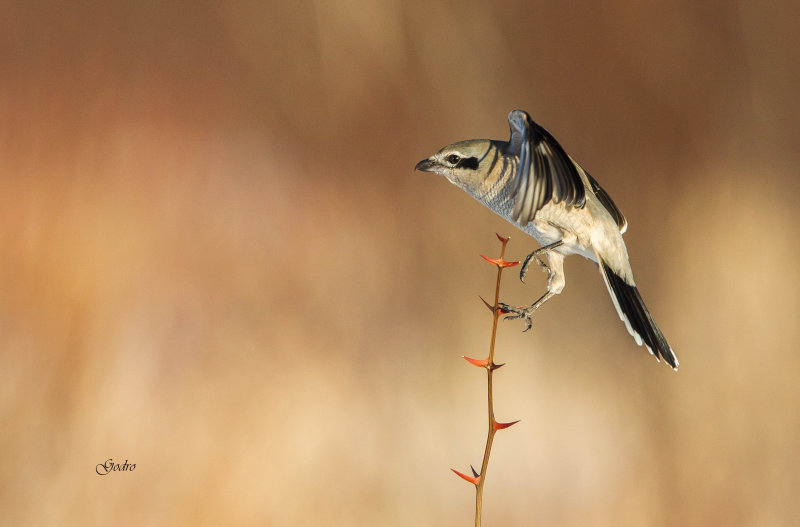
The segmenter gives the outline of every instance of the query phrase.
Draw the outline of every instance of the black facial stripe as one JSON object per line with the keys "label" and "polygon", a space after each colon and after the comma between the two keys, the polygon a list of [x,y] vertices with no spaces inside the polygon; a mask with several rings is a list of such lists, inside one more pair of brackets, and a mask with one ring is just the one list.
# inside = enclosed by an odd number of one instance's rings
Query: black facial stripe
{"label": "black facial stripe", "polygon": [[479,162],[478,158],[474,157],[467,158],[462,158],[455,167],[462,168],[473,169],[473,170],[478,168]]}

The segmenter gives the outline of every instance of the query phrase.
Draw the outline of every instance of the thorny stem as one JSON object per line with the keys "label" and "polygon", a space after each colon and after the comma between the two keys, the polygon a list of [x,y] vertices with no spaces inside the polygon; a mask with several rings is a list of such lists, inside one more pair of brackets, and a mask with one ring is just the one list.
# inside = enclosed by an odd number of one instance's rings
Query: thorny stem
{"label": "thorny stem", "polygon": [[[484,453],[478,480],[476,486],[475,526],[480,527],[482,512],[482,499],[484,484],[494,437],[498,427],[494,417],[493,398],[493,371],[499,367],[494,362],[494,352],[499,316],[501,312],[499,304],[500,283],[504,265],[497,265],[497,273],[495,293],[493,307],[493,318],[492,331],[488,357],[486,366],[487,374],[488,420],[488,430]],[[502,244],[499,261],[503,261],[506,247],[509,238],[503,238],[497,235]]]}
{"label": "thorny stem", "polygon": [[500,423],[495,420],[493,404],[493,372],[503,365],[494,363],[494,352],[499,316],[507,311],[500,307],[499,295],[502,272],[504,268],[518,265],[519,261],[513,262],[505,261],[504,257],[506,245],[509,239],[498,234],[498,238],[502,244],[500,258],[494,259],[481,255],[486,261],[497,267],[497,274],[494,303],[491,305],[481,298],[485,305],[493,312],[493,322],[489,353],[488,357],[483,360],[465,357],[467,361],[476,366],[486,368],[487,374],[488,419],[489,423],[486,443],[480,473],[472,469],[472,477],[452,469],[458,476],[474,485],[476,490],[475,526],[480,527],[481,523],[482,503],[483,488],[494,436],[497,430],[508,428],[518,421]]}

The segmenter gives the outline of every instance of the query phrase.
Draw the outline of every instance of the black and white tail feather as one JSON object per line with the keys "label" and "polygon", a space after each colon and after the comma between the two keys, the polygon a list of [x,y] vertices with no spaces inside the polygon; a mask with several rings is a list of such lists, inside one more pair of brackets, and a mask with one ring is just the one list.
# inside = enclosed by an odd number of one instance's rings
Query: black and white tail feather
{"label": "black and white tail feather", "polygon": [[658,359],[663,358],[676,372],[679,365],[678,359],[646,307],[636,286],[627,284],[624,279],[619,276],[601,259],[600,264],[600,269],[609,292],[620,318],[625,324],[628,331],[634,338],[638,346],[644,344],[648,351]]}
{"label": "black and white tail feather", "polygon": [[549,262],[548,292],[529,307],[516,309],[514,318],[525,318],[529,327],[532,313],[564,288],[563,258],[570,254],[579,254],[598,263],[606,285],[619,315],[638,345],[644,345],[657,360],[663,359],[677,371],[678,360],[645,305],[634,283],[622,234],[626,231],[627,221],[622,213],[598,182],[575,162],[549,132],[535,122],[523,110],[514,110],[507,115],[511,136],[508,142],[478,139],[458,142],[440,149],[436,154],[419,162],[415,169],[440,174],[498,214],[536,239],[543,246],[529,256],[545,251]]}

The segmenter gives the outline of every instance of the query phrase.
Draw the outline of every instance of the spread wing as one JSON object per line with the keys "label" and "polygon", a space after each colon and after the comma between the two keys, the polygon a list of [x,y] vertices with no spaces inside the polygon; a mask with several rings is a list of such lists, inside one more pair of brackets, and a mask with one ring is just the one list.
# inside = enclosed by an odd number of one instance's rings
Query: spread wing
{"label": "spread wing", "polygon": [[585,173],[590,183],[592,190],[600,202],[611,215],[617,224],[621,233],[625,233],[627,226],[627,220],[608,194],[590,174],[584,170]]}
{"label": "spread wing", "polygon": [[512,218],[523,226],[532,221],[539,210],[550,201],[580,208],[585,205],[585,189],[580,176],[574,164],[560,145],[546,130],[534,122],[525,111],[515,110],[510,113],[508,117],[511,133],[509,152],[519,157],[512,194],[514,201]]}

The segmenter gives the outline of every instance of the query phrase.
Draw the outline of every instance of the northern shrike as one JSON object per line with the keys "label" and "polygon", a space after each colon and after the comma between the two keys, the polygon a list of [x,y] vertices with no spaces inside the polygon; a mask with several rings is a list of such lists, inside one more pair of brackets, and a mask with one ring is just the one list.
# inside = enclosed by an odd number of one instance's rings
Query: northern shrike
{"label": "northern shrike", "polygon": [[[432,156],[418,163],[414,169],[440,174],[508,221],[536,239],[542,247],[526,257],[520,272],[523,281],[533,259],[549,274],[548,291],[529,307],[516,308],[503,304],[503,308],[513,314],[507,318],[523,318],[531,328],[531,315],[554,295],[561,293],[565,285],[564,256],[578,253],[598,265],[617,312],[638,345],[644,344],[657,361],[660,356],[677,371],[678,359],[647,309],[635,284],[623,236],[628,222],[610,197],[594,179],[573,160],[547,131],[532,120],[526,112],[517,109],[508,115],[511,135],[509,142],[483,139],[462,141],[445,147]],[[543,252],[547,257],[549,266],[538,258]]]}

